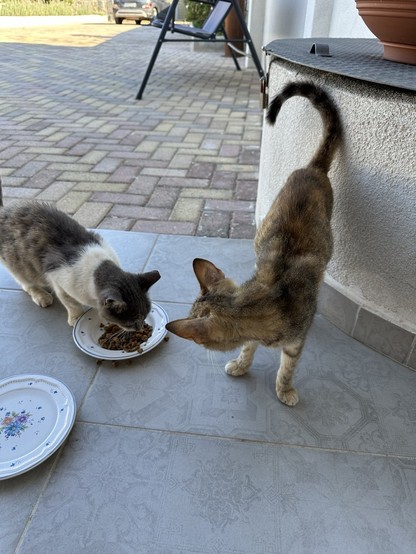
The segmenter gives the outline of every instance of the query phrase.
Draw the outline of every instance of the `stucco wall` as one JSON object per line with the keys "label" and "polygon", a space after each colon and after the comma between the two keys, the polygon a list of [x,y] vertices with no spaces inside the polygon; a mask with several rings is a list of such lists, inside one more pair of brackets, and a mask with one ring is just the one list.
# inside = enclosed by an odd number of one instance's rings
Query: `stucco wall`
{"label": "stucco wall", "polygon": [[[299,75],[299,67],[289,63],[275,60],[270,67],[270,94],[271,98],[289,80],[307,77],[328,89],[340,108],[345,130],[344,143],[334,162],[330,173],[335,195],[333,226],[335,238],[335,253],[328,267],[328,280],[347,296],[388,320],[414,332],[416,328],[416,113],[415,95],[365,84],[354,80],[326,74],[304,68]],[[256,218],[258,223],[263,218],[275,196],[293,169],[304,166],[309,160],[322,134],[321,119],[306,99],[294,98],[285,104],[274,127],[264,124],[262,143]]]}

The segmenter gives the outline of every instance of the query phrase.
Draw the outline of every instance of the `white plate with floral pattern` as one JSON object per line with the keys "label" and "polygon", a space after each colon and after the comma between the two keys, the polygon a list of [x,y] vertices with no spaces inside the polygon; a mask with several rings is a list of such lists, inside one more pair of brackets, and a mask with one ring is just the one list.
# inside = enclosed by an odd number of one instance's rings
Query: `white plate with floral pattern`
{"label": "white plate with floral pattern", "polygon": [[69,389],[60,381],[52,377],[40,375],[16,375],[0,381],[0,479],[5,479],[19,475],[33,468],[41,463],[54,453],[69,435],[75,421],[76,409],[75,399]]}
{"label": "white plate with floral pattern", "polygon": [[141,345],[142,352],[135,351],[129,352],[122,350],[111,350],[101,347],[99,343],[99,338],[104,332],[102,326],[108,323],[101,320],[96,310],[91,308],[84,313],[77,321],[73,329],[73,338],[76,345],[85,353],[95,358],[102,360],[110,360],[114,361],[130,359],[144,354],[156,347],[164,338],[167,333],[165,326],[168,322],[168,316],[164,309],[156,303],[152,302],[150,312],[146,318],[145,322],[152,327],[152,334],[148,340]]}

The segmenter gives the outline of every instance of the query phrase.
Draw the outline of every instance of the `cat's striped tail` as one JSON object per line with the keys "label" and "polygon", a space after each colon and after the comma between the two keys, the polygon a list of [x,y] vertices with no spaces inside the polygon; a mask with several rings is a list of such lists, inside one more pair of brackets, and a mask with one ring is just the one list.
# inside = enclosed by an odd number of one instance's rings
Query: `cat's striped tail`
{"label": "cat's striped tail", "polygon": [[308,165],[310,167],[315,167],[327,173],[340,140],[342,133],[342,128],[340,118],[337,107],[327,93],[321,88],[311,82],[300,82],[289,82],[283,89],[271,102],[269,106],[266,118],[270,124],[274,124],[282,106],[285,101],[294,96],[302,96],[310,100],[312,104],[320,113],[324,126],[324,135],[317,151]]}

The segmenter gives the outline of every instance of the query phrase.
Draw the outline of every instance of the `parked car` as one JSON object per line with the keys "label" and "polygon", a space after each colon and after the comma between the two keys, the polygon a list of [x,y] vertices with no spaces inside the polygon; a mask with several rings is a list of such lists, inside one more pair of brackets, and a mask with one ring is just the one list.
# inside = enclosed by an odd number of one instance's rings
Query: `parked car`
{"label": "parked car", "polygon": [[142,20],[150,20],[158,15],[161,11],[165,9],[170,5],[172,0],[153,0],[149,1],[133,0],[113,0],[113,12],[116,25],[117,24],[122,24],[123,20],[134,20],[136,24],[140,24]]}

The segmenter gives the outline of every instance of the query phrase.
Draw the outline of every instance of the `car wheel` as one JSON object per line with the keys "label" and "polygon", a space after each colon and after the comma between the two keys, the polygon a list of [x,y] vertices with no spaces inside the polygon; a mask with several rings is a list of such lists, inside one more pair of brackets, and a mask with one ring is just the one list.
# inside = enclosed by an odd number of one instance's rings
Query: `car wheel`
{"label": "car wheel", "polygon": [[141,20],[135,20],[136,25],[140,25],[141,24]]}
{"label": "car wheel", "polygon": [[115,18],[115,23],[119,25],[122,24],[123,19],[121,18]]}

